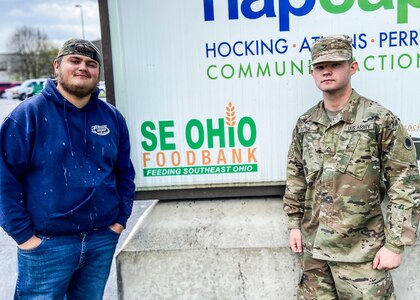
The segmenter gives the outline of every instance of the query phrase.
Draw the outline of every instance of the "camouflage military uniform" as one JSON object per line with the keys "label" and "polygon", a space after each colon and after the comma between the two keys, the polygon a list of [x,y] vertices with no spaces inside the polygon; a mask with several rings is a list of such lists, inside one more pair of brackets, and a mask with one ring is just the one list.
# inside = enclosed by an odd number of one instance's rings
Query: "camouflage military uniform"
{"label": "camouflage military uniform", "polygon": [[[360,263],[372,261],[379,249],[383,246],[396,253],[401,253],[406,245],[411,245],[415,243],[419,212],[419,201],[418,188],[420,183],[415,150],[413,142],[397,117],[377,103],[360,96],[354,90],[347,105],[331,122],[325,111],[322,101],[299,118],[293,134],[293,138],[288,155],[287,183],[284,199],[284,208],[289,218],[288,227],[301,229],[303,244],[304,257],[334,262]],[[390,199],[387,208],[388,221],[386,225],[380,208],[386,192]]]}
{"label": "camouflage military uniform", "polygon": [[[401,253],[405,245],[411,245],[415,243],[418,222],[413,211],[419,200],[416,189],[420,184],[414,145],[410,137],[398,119],[381,105],[359,96],[354,90],[348,104],[331,123],[321,102],[299,118],[288,155],[288,172],[287,185],[284,201],[285,210],[289,217],[289,228],[301,228],[304,242],[304,250],[317,259],[348,262],[360,262],[371,261],[382,245],[397,253]],[[380,205],[383,199],[383,188],[385,183],[390,200],[388,206],[389,224],[385,227]]]}

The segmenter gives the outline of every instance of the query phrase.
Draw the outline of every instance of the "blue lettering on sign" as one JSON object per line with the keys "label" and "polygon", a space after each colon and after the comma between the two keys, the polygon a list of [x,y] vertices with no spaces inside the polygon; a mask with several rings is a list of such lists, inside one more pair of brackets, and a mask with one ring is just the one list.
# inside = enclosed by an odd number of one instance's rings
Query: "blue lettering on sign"
{"label": "blue lettering on sign", "polygon": [[[279,6],[279,31],[290,31],[290,14],[297,16],[303,16],[309,13],[313,8],[315,4],[315,0],[306,0],[301,7],[293,7],[289,0],[278,0]],[[264,0],[262,8],[256,12],[251,7],[254,2],[261,1],[259,0],[242,0],[240,7],[241,15],[248,19],[257,19],[265,16],[269,18],[276,17],[274,6],[274,0]],[[214,10],[214,0],[203,0],[204,8],[204,21],[215,21]],[[228,0],[228,16],[229,20],[239,19],[239,0]]]}
{"label": "blue lettering on sign", "polygon": [[[268,18],[276,17],[276,13],[274,7],[275,0],[217,0],[220,1],[227,1],[228,7],[228,16],[229,20],[239,19],[240,11],[242,16],[248,19],[257,19],[264,16]],[[398,24],[404,24],[408,23],[409,12],[409,8],[420,9],[420,0],[380,0],[371,2],[371,0],[358,0],[357,4],[362,11],[371,12],[378,10],[396,10]],[[289,2],[293,0],[277,0],[279,12],[278,14],[280,31],[290,31],[290,14],[299,17],[304,16],[311,12],[315,5],[315,0],[304,0],[303,4],[299,7],[294,6]],[[355,0],[343,0],[338,4],[333,3],[334,0],[319,0],[320,7],[328,13],[335,14],[341,14],[346,12],[351,9],[356,2]],[[204,21],[215,21],[214,4],[214,0],[203,0],[204,8]],[[255,2],[258,2],[258,7],[263,6],[258,10],[254,10],[252,7]]]}

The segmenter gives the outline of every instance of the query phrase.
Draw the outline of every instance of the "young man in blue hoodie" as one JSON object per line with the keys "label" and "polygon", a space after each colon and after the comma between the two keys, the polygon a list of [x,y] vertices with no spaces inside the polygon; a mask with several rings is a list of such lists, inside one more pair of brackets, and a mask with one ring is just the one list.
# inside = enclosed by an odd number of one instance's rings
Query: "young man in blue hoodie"
{"label": "young man in blue hoodie", "polygon": [[56,81],[49,79],[41,93],[21,103],[4,121],[0,130],[0,226],[16,241],[18,248],[18,276],[15,293],[15,299],[91,299],[102,299],[118,239],[131,213],[135,188],[134,181],[135,174],[130,158],[130,147],[128,130],[123,116],[112,106],[98,99],[97,86],[101,64],[101,55],[96,46],[85,40],[71,39],[62,46],[54,63]]}

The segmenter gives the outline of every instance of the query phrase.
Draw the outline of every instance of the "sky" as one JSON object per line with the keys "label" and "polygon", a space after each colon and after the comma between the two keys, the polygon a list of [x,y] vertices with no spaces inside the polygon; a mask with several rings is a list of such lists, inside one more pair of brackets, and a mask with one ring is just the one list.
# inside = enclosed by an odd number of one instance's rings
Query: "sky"
{"label": "sky", "polygon": [[8,53],[8,41],[18,27],[23,26],[29,26],[35,29],[39,29],[42,33],[46,34],[48,39],[57,47],[61,46],[65,41],[71,38],[82,38],[82,26],[81,9],[74,5],[81,5],[83,12],[85,38],[89,40],[96,40],[101,38],[99,14],[98,0],[6,0],[0,0],[0,53]]}

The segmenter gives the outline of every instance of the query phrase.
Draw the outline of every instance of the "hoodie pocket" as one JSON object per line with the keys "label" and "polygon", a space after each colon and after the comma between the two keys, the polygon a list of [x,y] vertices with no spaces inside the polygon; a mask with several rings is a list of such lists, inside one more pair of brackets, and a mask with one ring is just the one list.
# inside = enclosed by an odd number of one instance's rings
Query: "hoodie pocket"
{"label": "hoodie pocket", "polygon": [[53,212],[49,214],[48,232],[63,233],[69,233],[76,232],[109,226],[118,217],[118,207],[120,199],[118,194],[115,188],[111,186],[100,186],[89,189],[86,196],[81,201],[77,198],[81,196],[80,188],[68,188],[64,197],[64,206],[73,203],[70,209],[59,212]]}
{"label": "hoodie pocket", "polygon": [[[96,192],[96,188],[93,188],[92,190],[86,198],[76,206],[69,210],[65,212],[61,213],[62,212],[52,213],[51,212],[50,217],[55,218],[65,217],[72,216],[79,211],[83,210],[91,203],[89,203],[93,197],[93,196]],[[71,194],[67,193],[66,194],[65,199],[68,200],[73,197],[71,196],[72,192]]]}

